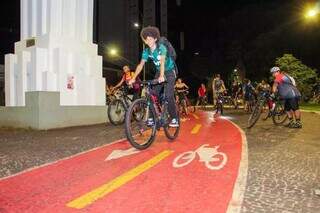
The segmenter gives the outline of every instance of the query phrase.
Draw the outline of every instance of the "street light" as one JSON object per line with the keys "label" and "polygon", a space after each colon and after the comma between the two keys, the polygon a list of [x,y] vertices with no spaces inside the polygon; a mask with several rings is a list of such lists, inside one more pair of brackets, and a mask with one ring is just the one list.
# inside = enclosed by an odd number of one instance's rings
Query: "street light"
{"label": "street light", "polygon": [[[139,22],[134,22],[133,24],[134,28],[138,29],[139,30],[141,25],[140,24]],[[143,80],[145,80],[146,76],[146,64],[143,68]],[[145,44],[142,40],[142,52],[145,48]],[[141,13],[140,15],[139,13],[140,18],[142,17]],[[140,42],[140,37],[141,36],[138,36],[139,38],[138,38]],[[142,22],[142,28],[144,27]]]}
{"label": "street light", "polygon": [[128,59],[120,55],[118,49],[114,48],[106,48],[106,55],[107,53],[110,57],[119,58],[120,58],[125,61],[131,65],[136,65],[133,63]]}
{"label": "street light", "polygon": [[305,14],[305,18],[308,19],[315,19],[319,13],[319,7],[317,6],[312,6],[314,7],[310,7],[306,10]]}
{"label": "street light", "polygon": [[140,24],[138,22],[134,22],[136,23],[133,23],[133,26],[138,29],[140,28]]}
{"label": "street light", "polygon": [[116,56],[118,53],[117,49],[110,49],[110,55],[112,56]]}
{"label": "street light", "polygon": [[317,15],[317,11],[314,9],[312,9],[308,11],[306,15],[308,18],[311,18]]}

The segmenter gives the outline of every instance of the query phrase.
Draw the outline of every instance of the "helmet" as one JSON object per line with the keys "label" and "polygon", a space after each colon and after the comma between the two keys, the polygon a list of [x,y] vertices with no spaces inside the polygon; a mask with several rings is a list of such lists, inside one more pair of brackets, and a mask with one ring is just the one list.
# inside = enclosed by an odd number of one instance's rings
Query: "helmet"
{"label": "helmet", "polygon": [[271,73],[274,73],[281,70],[280,69],[279,67],[272,67],[270,70]]}

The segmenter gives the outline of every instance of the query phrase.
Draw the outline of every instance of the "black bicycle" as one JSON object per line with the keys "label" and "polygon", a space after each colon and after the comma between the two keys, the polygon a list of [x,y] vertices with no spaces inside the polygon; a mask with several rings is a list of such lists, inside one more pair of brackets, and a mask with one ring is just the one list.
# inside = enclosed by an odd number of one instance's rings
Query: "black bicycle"
{"label": "black bicycle", "polygon": [[208,104],[208,102],[207,95],[206,95],[202,97],[198,97],[198,99],[196,105],[195,104],[194,109],[193,111],[195,112],[197,107],[200,107],[201,110],[206,110],[206,108]]}
{"label": "black bicycle", "polygon": [[221,113],[219,114],[223,115],[223,110],[224,98],[223,93],[219,92],[218,94],[217,92],[216,108],[216,114]]}
{"label": "black bicycle", "polygon": [[176,98],[178,99],[176,101],[177,103],[180,115],[188,115],[189,112],[195,112],[195,106],[192,105],[188,97],[186,96],[190,93],[189,92],[187,89],[182,91],[177,92]]}
{"label": "black bicycle", "polygon": [[248,123],[247,128],[249,128],[253,127],[260,117],[261,114],[264,113],[263,118],[264,121],[270,117],[272,117],[273,122],[275,125],[279,125],[283,124],[286,120],[288,116],[284,109],[284,105],[282,100],[278,96],[272,97],[269,91],[264,91],[259,94],[257,102],[253,109],[253,110],[248,120]]}
{"label": "black bicycle", "polygon": [[131,145],[137,149],[142,150],[148,148],[152,144],[155,139],[156,135],[156,131],[163,127],[166,137],[170,140],[176,139],[179,133],[180,127],[180,122],[178,110],[177,109],[178,119],[178,127],[170,127],[169,124],[172,119],[169,114],[168,109],[168,102],[166,99],[164,94],[159,98],[157,97],[151,87],[158,84],[158,80],[150,80],[148,81],[142,81],[141,84],[145,86],[145,97],[135,100],[130,106],[126,114],[125,123],[125,130],[127,138]]}
{"label": "black bicycle", "polygon": [[126,112],[132,102],[132,100],[128,95],[128,89],[125,87],[127,86],[121,86],[118,92],[118,98],[115,99],[110,102],[108,106],[108,117],[110,122],[114,125],[119,125],[124,123],[125,115]]}

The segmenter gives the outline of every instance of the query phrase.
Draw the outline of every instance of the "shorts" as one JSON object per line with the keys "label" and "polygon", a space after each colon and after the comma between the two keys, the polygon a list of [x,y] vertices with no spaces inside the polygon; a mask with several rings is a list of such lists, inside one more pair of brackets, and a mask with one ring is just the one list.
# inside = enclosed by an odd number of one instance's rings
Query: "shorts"
{"label": "shorts", "polygon": [[299,98],[297,97],[294,98],[284,99],[284,107],[285,111],[292,111],[290,110],[294,111],[299,110]]}

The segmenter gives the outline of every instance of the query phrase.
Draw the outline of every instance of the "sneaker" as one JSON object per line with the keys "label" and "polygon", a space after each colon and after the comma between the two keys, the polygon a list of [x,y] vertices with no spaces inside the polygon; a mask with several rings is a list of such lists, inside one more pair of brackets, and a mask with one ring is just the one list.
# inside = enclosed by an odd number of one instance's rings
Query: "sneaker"
{"label": "sneaker", "polygon": [[147,125],[149,127],[154,126],[154,123],[153,118],[148,118],[146,126]]}
{"label": "sneaker", "polygon": [[295,123],[293,119],[291,120],[289,120],[289,122],[283,126],[291,128],[291,125],[292,127],[294,123]]}
{"label": "sneaker", "polygon": [[173,118],[170,123],[169,126],[172,127],[179,127],[179,123],[177,119]]}
{"label": "sneaker", "polygon": [[288,127],[291,128],[302,128],[302,126],[301,122],[297,121],[298,122],[294,122],[291,126]]}

